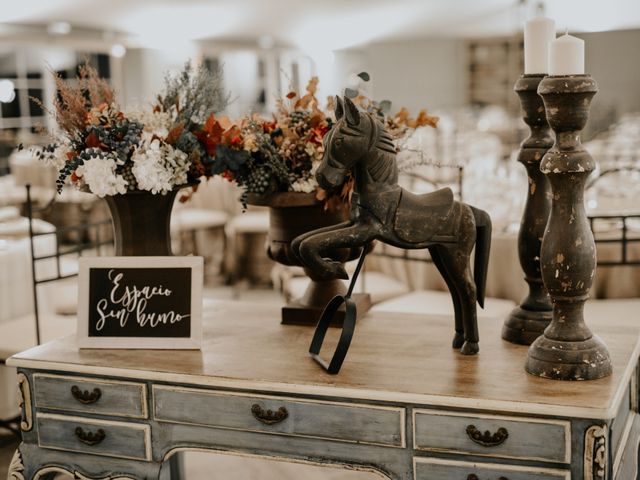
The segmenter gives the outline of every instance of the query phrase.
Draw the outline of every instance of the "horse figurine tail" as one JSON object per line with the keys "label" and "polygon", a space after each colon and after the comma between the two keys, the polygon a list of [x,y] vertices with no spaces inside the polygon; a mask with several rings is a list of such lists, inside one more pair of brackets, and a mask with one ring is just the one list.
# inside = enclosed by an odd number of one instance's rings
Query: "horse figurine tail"
{"label": "horse figurine tail", "polygon": [[477,301],[480,306],[484,308],[485,295],[486,291],[486,283],[491,243],[492,226],[489,214],[482,210],[472,207],[471,208],[475,219],[476,229],[475,261],[474,262],[474,278],[477,294]]}

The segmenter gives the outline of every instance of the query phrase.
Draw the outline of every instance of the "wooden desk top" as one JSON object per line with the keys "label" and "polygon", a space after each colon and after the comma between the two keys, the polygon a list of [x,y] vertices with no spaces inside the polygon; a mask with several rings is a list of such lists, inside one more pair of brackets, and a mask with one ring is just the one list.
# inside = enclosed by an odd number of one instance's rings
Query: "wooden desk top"
{"label": "wooden desk top", "polygon": [[[54,341],[15,355],[7,362],[9,366],[216,387],[424,405],[480,409],[505,412],[602,419],[613,418],[640,353],[640,322],[629,316],[587,314],[588,323],[610,348],[613,365],[613,376],[590,382],[564,382],[538,378],[527,374],[524,369],[527,347],[513,345],[500,339],[503,319],[480,319],[480,353],[476,356],[462,356],[450,347],[453,331],[453,321],[450,317],[381,313],[371,313],[358,323],[351,349],[338,376],[327,375],[307,354],[313,329],[279,324],[280,308],[248,303],[223,301],[204,306],[203,351],[117,350],[78,350],[74,336]],[[332,329],[325,344],[337,337],[338,329]]]}

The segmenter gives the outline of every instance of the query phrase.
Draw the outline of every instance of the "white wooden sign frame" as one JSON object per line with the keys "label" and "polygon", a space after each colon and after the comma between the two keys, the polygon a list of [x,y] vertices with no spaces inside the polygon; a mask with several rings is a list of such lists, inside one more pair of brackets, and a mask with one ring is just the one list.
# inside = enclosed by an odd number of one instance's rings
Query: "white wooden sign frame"
{"label": "white wooden sign frame", "polygon": [[[127,349],[200,349],[202,341],[202,298],[203,276],[203,257],[192,256],[178,257],[169,256],[149,257],[134,256],[130,257],[80,257],[79,266],[78,316],[77,341],[79,348]],[[107,336],[103,337],[89,336],[89,273],[92,268],[142,268],[146,269],[159,268],[191,268],[190,337],[151,337]]]}

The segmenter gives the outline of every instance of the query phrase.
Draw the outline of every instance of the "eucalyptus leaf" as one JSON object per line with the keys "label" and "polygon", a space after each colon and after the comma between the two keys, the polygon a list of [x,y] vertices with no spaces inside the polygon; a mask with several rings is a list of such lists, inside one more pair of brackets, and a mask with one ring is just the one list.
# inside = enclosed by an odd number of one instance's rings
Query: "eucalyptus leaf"
{"label": "eucalyptus leaf", "polygon": [[370,75],[366,72],[362,71],[364,72],[360,72],[357,76],[361,78],[362,80],[366,82],[370,81]]}
{"label": "eucalyptus leaf", "polygon": [[232,149],[224,145],[218,145],[216,151],[215,162],[212,167],[212,174],[218,174],[224,172],[225,170],[229,170],[233,172],[237,172],[245,164],[251,155],[243,150],[238,150]]}
{"label": "eucalyptus leaf", "polygon": [[390,100],[384,100],[380,102],[379,107],[382,112],[386,114],[387,113],[390,111],[391,107],[392,104]]}
{"label": "eucalyptus leaf", "polygon": [[348,98],[354,98],[358,96],[358,90],[357,90],[350,88],[346,88],[345,91],[345,96]]}

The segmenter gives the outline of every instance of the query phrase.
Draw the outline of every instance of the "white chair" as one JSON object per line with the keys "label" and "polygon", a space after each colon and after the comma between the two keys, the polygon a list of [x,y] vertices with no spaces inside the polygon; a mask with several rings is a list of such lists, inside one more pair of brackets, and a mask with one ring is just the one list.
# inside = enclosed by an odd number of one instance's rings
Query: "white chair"
{"label": "white chair", "polygon": [[269,211],[265,208],[255,208],[239,214],[230,219],[225,229],[227,242],[227,253],[225,261],[229,282],[234,284],[242,279],[246,279],[253,283],[263,284],[270,282],[270,273],[274,263],[266,256],[266,241],[269,228]]}
{"label": "white chair", "polygon": [[[397,312],[436,315],[454,315],[453,303],[449,292],[430,290],[419,290],[385,301],[374,306],[371,311]],[[515,302],[509,300],[493,298],[485,298],[485,309],[478,308],[477,313],[479,318],[499,318],[506,317],[515,306]]]}
{"label": "white chair", "polygon": [[[370,294],[371,298],[372,304],[375,305],[406,294],[410,291],[409,287],[404,283],[389,275],[375,271],[368,271],[362,274],[357,280],[354,288],[354,292],[364,292]],[[297,269],[289,267],[284,267],[284,269],[279,273],[274,285],[278,286],[287,302],[302,296],[310,282],[309,278],[305,276],[301,268]],[[347,270],[354,268],[354,265],[347,265]],[[345,281],[347,288],[349,282]],[[349,262],[353,264],[356,262]]]}
{"label": "white chair", "polygon": [[175,208],[171,217],[171,233],[173,239],[179,238],[180,251],[183,255],[189,252],[195,255],[201,255],[210,261],[208,266],[215,267],[213,273],[220,273],[225,249],[225,229],[229,216],[226,212],[207,208],[193,208],[187,206],[183,208]]}

